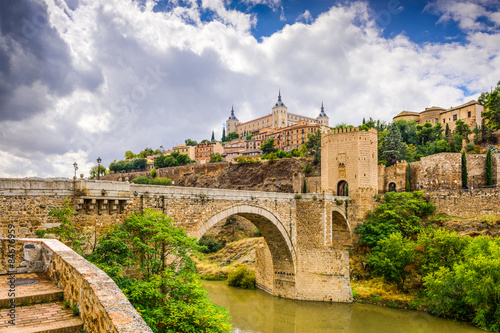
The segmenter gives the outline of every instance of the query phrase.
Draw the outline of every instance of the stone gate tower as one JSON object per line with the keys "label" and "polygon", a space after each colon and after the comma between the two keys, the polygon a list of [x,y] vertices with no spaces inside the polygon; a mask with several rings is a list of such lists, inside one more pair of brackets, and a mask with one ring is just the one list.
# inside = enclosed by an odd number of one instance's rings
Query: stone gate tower
{"label": "stone gate tower", "polygon": [[333,195],[344,196],[350,196],[352,203],[349,213],[349,217],[352,224],[356,223],[359,217],[361,219],[368,210],[373,209],[374,203],[374,196],[378,191],[378,137],[377,132],[374,128],[366,131],[355,128],[349,128],[345,129],[336,129],[323,133],[321,142],[322,146],[321,153],[321,182],[322,190]]}

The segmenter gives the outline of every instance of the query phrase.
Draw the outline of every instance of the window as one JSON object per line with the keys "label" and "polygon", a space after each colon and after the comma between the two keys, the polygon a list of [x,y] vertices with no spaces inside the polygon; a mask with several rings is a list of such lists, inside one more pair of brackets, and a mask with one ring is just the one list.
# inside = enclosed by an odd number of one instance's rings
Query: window
{"label": "window", "polygon": [[457,115],[455,115],[457,114],[453,115],[453,121],[456,121],[457,119]]}
{"label": "window", "polygon": [[471,111],[468,111],[468,116],[470,119],[471,115]]}

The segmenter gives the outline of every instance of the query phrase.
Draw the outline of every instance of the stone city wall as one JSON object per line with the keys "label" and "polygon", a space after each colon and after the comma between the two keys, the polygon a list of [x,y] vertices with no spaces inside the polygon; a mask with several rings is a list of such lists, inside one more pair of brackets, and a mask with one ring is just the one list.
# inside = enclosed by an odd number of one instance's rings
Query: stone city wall
{"label": "stone city wall", "polygon": [[[7,247],[9,243],[15,242],[17,253],[14,273],[29,272],[41,272],[46,273],[53,283],[64,291],[64,298],[79,309],[81,318],[84,324],[84,329],[88,332],[107,332],[118,333],[153,332],[111,278],[102,271],[62,243],[53,239],[19,239],[11,240],[1,237],[0,242],[2,250]],[[0,271],[5,272],[5,252],[2,251]]]}
{"label": "stone city wall", "polygon": [[436,213],[443,213],[448,215],[461,217],[465,218],[470,217],[477,217],[482,215],[495,214],[500,215],[500,188],[480,188],[482,189],[464,190],[453,190],[443,191],[427,192],[426,195],[436,206]]}

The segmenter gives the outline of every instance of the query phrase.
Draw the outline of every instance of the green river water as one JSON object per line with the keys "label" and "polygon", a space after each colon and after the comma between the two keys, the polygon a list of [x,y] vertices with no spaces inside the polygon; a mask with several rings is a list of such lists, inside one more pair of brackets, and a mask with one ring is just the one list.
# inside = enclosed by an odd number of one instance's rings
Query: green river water
{"label": "green river water", "polygon": [[423,312],[408,310],[393,309],[372,305],[355,303],[351,304],[345,304],[289,300],[271,296],[261,290],[246,290],[230,287],[225,282],[213,281],[204,281],[203,285],[208,291],[213,302],[219,305],[227,307],[232,317],[233,332],[243,333],[271,333],[318,333],[322,332],[363,333],[420,333],[429,332],[478,333],[483,331],[467,324],[434,317]]}

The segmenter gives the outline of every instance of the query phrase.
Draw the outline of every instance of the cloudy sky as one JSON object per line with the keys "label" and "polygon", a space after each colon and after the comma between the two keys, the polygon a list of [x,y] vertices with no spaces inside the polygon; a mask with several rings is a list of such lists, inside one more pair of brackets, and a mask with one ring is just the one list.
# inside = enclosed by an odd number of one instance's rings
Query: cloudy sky
{"label": "cloudy sky", "polygon": [[430,0],[341,1],[331,0],[160,0],[0,0],[0,177],[72,177],[75,160],[86,175],[99,155],[106,167],[115,159],[122,159],[126,150],[138,152],[146,147],[157,148],[162,145],[167,149],[190,138],[198,141],[210,137],[212,129],[220,139],[222,127],[233,105],[238,118],[243,121],[268,114],[276,101],[279,88],[290,112],[316,117],[323,101],[332,126],[343,121],[358,126],[366,116],[388,121],[401,110],[420,111],[429,106],[451,107],[473,99],[500,80],[500,2],[496,0]]}

